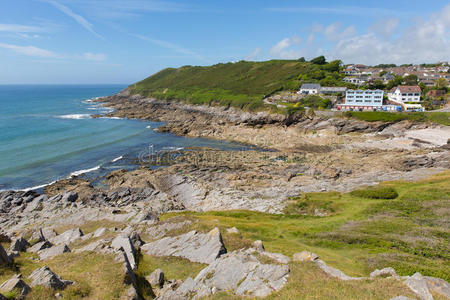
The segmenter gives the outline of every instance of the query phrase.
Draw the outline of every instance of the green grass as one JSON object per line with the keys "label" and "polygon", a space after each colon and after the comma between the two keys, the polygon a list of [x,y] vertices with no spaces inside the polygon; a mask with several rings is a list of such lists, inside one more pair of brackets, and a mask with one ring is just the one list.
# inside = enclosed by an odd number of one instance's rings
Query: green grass
{"label": "green grass", "polygon": [[263,62],[254,62],[242,61],[235,63],[218,64],[204,67],[198,66],[184,66],[180,68],[167,68],[129,87],[131,92],[166,100],[176,100],[185,101],[192,104],[214,104],[238,107],[250,110],[258,110],[264,107],[262,99],[267,96],[281,90],[297,90],[301,83],[298,79],[302,79],[306,82],[317,82],[326,77],[340,82],[341,74],[329,66],[333,64],[320,65],[292,60],[272,60]]}
{"label": "green grass", "polygon": [[[193,217],[199,220],[184,230],[196,229],[204,232],[218,226],[223,234],[229,227],[236,227],[240,232],[233,244],[235,249],[249,244],[245,241],[262,240],[267,250],[273,252],[279,252],[289,256],[304,249],[315,252],[326,262],[352,276],[366,276],[376,268],[393,266],[400,275],[411,275],[416,272],[420,272],[424,275],[439,277],[450,281],[450,256],[448,250],[450,235],[450,212],[450,172],[445,172],[429,179],[417,182],[386,182],[381,185],[383,191],[394,189],[399,195],[394,199],[381,199],[363,198],[350,193],[312,193],[290,199],[289,204],[284,214],[277,215],[248,211],[227,211],[198,213],[190,212],[166,214],[163,219],[179,216]],[[329,214],[325,217],[317,217],[311,214],[315,208],[324,210]]]}
{"label": "green grass", "polygon": [[398,197],[398,193],[397,192],[393,187],[381,187],[376,187],[357,190],[351,192],[351,195],[356,197],[372,199],[394,199]]}
{"label": "green grass", "polygon": [[404,120],[408,120],[414,122],[429,122],[443,125],[450,126],[450,112],[419,112],[405,113],[383,112],[375,111],[377,112],[361,112],[349,111],[344,113],[344,117],[354,118],[365,121],[372,122],[378,121],[387,122],[399,122]]}

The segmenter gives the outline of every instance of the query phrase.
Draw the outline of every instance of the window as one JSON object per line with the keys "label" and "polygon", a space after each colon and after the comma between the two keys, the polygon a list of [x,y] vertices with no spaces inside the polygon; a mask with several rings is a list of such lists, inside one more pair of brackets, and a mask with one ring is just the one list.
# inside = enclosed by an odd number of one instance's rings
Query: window
{"label": "window", "polygon": [[356,102],[362,102],[362,100],[356,100]]}

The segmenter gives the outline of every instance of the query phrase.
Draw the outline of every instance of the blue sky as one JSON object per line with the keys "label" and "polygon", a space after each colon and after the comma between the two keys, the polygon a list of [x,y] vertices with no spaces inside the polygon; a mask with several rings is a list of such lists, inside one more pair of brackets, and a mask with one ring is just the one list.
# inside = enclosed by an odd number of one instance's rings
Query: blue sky
{"label": "blue sky", "polygon": [[0,84],[23,83],[132,83],[166,67],[176,67],[184,65],[208,65],[216,63],[243,60],[264,60],[277,58],[294,59],[304,56],[308,59],[323,54],[329,59],[341,59],[346,63],[361,63],[370,64],[385,63],[432,62],[450,59],[450,3],[444,0],[422,1],[405,0],[349,1],[302,0],[294,1],[280,0],[276,1],[260,0],[223,1],[107,0],[2,0],[0,4]]}

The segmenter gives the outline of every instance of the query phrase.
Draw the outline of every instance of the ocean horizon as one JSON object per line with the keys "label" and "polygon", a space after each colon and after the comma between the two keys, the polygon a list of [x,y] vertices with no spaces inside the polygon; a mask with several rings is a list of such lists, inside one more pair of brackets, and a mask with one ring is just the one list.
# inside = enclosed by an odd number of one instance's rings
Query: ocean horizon
{"label": "ocean horizon", "polygon": [[114,118],[91,118],[91,115],[107,113],[113,111],[92,100],[119,92],[126,85],[94,85],[17,85],[0,85],[0,190],[15,189],[37,189],[55,181],[75,175],[88,174],[94,178],[118,169],[131,169],[136,167],[135,158],[151,144],[156,150],[172,147],[182,148],[192,146],[220,147],[230,148],[239,147],[235,144],[203,139],[182,137],[167,133],[158,133],[153,130],[163,123]]}

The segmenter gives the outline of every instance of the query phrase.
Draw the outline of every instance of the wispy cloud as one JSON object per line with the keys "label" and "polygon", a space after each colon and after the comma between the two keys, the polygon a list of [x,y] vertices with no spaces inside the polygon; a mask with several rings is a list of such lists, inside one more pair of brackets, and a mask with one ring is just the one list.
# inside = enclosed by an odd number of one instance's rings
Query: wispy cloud
{"label": "wispy cloud", "polygon": [[251,53],[244,58],[244,60],[250,61],[255,59],[261,54],[262,50],[261,48],[255,48]]}
{"label": "wispy cloud", "polygon": [[295,59],[301,57],[303,53],[303,51],[299,50],[290,49],[291,46],[300,44],[302,40],[298,36],[294,36],[289,38],[285,38],[280,41],[273,46],[270,51],[270,55],[274,57],[285,59]]}
{"label": "wispy cloud", "polygon": [[135,37],[144,41],[146,41],[164,48],[170,49],[178,53],[187,55],[208,63],[211,63],[211,61],[202,55],[199,54],[191,50],[185,48],[181,46],[170,42],[152,38],[145,36],[137,34],[130,34],[130,35]]}
{"label": "wispy cloud", "polygon": [[374,15],[408,15],[411,13],[404,11],[394,10],[374,7],[342,6],[337,7],[273,7],[265,8],[266,11],[278,12],[287,13],[317,13],[324,14],[347,15],[361,15],[362,10],[366,16],[367,14]]}
{"label": "wispy cloud", "polygon": [[46,31],[44,28],[36,26],[23,25],[19,24],[0,24],[0,32],[20,33],[33,33]]}
{"label": "wispy cloud", "polygon": [[82,16],[74,12],[68,7],[54,0],[42,0],[52,5],[68,16],[75,20],[75,21],[87,30],[96,36],[104,40],[105,40],[105,38],[93,29],[93,25]]}
{"label": "wispy cloud", "polygon": [[84,59],[92,61],[103,61],[107,60],[107,55],[102,53],[94,53],[86,52],[88,53],[84,53],[82,56]]}
{"label": "wispy cloud", "polygon": [[33,46],[21,46],[17,45],[0,43],[0,48],[8,49],[20,54],[28,56],[42,57],[49,58],[58,58],[60,57],[57,53],[44,49]]}

